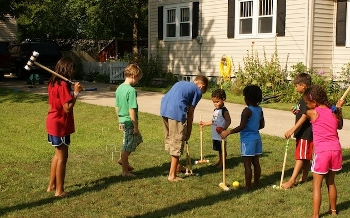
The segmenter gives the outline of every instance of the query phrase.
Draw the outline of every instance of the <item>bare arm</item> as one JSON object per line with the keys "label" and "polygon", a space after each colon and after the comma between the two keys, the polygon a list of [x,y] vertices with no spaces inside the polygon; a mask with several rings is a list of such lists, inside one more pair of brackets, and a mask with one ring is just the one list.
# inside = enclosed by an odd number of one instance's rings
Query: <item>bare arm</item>
{"label": "bare arm", "polygon": [[65,113],[70,113],[72,111],[77,99],[78,95],[80,92],[82,88],[79,82],[78,82],[74,84],[74,92],[73,99],[70,101],[64,104],[63,105],[63,109]]}
{"label": "bare arm", "polygon": [[226,122],[225,121],[225,126],[223,126],[224,131],[225,130],[229,127],[231,123],[231,119],[230,115],[228,111],[225,111],[223,115],[224,118]]}
{"label": "bare arm", "polygon": [[134,135],[140,134],[139,133],[138,124],[137,120],[136,111],[134,108],[130,108],[129,111],[130,117],[134,127]]}
{"label": "bare arm", "polygon": [[306,114],[302,114],[301,118],[298,121],[292,128],[285,133],[285,138],[288,139],[289,139],[294,132],[300,127],[301,127],[306,120],[307,120],[307,116]]}
{"label": "bare arm", "polygon": [[195,107],[191,105],[188,107],[187,118],[187,130],[186,139],[184,140],[188,141],[191,135],[192,129],[193,120]]}
{"label": "bare arm", "polygon": [[261,118],[259,128],[259,130],[264,128],[265,127],[265,123],[263,111],[261,111]]}
{"label": "bare arm", "polygon": [[222,138],[226,138],[229,134],[237,133],[243,130],[246,126],[248,120],[252,115],[252,113],[250,109],[246,107],[243,111],[242,113],[240,125],[231,130],[226,130],[222,131],[220,135],[221,135]]}

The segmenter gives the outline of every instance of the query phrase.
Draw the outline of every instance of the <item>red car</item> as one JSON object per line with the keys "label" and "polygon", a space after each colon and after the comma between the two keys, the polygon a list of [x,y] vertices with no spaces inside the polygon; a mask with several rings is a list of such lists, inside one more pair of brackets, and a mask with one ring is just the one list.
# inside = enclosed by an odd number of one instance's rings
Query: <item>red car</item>
{"label": "red car", "polygon": [[0,79],[3,79],[5,73],[10,73],[11,71],[11,55],[9,51],[7,43],[1,43],[0,41]]}

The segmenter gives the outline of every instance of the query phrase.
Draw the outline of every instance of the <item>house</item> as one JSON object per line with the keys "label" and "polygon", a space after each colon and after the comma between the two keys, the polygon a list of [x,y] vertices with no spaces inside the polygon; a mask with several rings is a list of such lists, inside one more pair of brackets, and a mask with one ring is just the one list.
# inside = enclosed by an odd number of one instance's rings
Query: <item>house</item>
{"label": "house", "polygon": [[16,19],[10,16],[6,16],[5,19],[6,20],[0,20],[0,42],[5,43],[8,45],[11,43],[13,43],[17,42],[18,36],[17,23]]}
{"label": "house", "polygon": [[252,48],[259,53],[259,58],[263,59],[264,50],[268,58],[273,54],[276,47],[281,65],[286,66],[287,71],[292,71],[291,66],[299,62],[304,63],[307,67],[326,71],[339,72],[344,65],[350,61],[350,0],[268,0],[200,0],[190,2],[183,0],[149,0],[149,32],[148,53],[149,57],[161,56],[167,69],[172,73],[187,76],[202,74],[210,77],[219,75],[219,62],[223,55],[230,56],[235,67],[233,71],[237,70],[237,66],[243,66],[243,59]]}
{"label": "house", "polygon": [[[124,58],[124,55],[127,53],[131,54],[132,52],[133,41],[132,40],[124,39],[114,39],[110,41],[109,40],[108,44],[99,51],[99,56],[100,62],[106,62],[107,60],[111,60]],[[141,55],[142,55],[142,51],[146,46],[147,48],[147,41],[143,40],[139,40],[138,42],[138,46],[140,54]]]}

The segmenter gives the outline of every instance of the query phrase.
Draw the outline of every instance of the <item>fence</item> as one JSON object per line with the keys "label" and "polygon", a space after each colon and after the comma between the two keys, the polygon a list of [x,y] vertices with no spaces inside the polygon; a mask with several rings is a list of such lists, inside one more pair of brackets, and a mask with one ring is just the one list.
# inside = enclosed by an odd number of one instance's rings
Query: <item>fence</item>
{"label": "fence", "polygon": [[86,62],[82,62],[84,72],[87,73],[93,72],[97,72],[101,75],[109,75],[110,79],[110,83],[115,83],[120,80],[124,80],[124,70],[128,63],[119,61],[117,62]]}

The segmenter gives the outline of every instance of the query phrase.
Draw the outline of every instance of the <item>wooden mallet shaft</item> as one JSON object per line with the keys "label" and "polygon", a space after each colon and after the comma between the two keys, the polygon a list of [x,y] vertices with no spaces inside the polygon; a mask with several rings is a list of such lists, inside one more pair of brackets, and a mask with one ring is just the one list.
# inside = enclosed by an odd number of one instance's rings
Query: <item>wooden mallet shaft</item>
{"label": "wooden mallet shaft", "polygon": [[340,100],[344,100],[349,92],[350,90],[350,85],[344,93]]}

